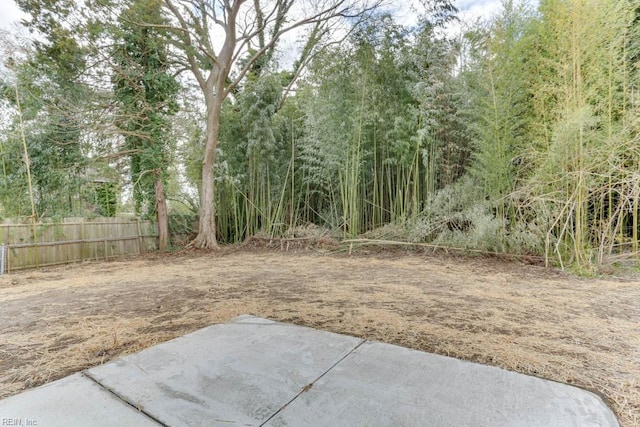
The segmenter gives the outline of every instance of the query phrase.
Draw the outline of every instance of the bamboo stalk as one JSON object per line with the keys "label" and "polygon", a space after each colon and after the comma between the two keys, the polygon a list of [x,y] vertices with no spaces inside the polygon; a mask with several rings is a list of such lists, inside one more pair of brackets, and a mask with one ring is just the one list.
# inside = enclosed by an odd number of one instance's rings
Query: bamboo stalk
{"label": "bamboo stalk", "polygon": [[[27,175],[28,186],[31,206],[31,214],[33,237],[33,241],[37,243],[36,217],[37,218],[32,180],[31,174],[30,161],[24,128],[19,93],[17,83],[15,89],[16,101],[16,105],[18,112],[19,124],[24,153],[24,159]],[[38,253],[36,249],[35,254],[35,260],[36,268],[38,265]]]}

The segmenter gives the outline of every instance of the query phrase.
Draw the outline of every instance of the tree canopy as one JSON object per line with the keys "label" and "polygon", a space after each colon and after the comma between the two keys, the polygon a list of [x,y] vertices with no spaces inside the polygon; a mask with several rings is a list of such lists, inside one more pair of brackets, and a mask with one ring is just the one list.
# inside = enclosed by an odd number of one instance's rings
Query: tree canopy
{"label": "tree canopy", "polygon": [[104,214],[100,200],[106,188],[119,189],[118,209],[154,216],[166,198],[168,212],[198,214],[199,225],[193,245],[204,249],[256,235],[291,236],[312,225],[337,238],[376,237],[487,251],[544,256],[547,262],[589,270],[619,256],[638,253],[638,208],[640,200],[638,141],[640,57],[640,8],[631,1],[542,0],[536,9],[525,1],[505,0],[500,13],[488,20],[459,26],[454,5],[448,0],[419,1],[413,25],[401,25],[385,2],[274,0],[86,0],[16,1],[29,16],[25,25],[35,36],[17,56],[6,59],[2,74],[3,114],[0,153],[3,169],[0,198],[2,216],[31,215],[30,198],[38,215]]}

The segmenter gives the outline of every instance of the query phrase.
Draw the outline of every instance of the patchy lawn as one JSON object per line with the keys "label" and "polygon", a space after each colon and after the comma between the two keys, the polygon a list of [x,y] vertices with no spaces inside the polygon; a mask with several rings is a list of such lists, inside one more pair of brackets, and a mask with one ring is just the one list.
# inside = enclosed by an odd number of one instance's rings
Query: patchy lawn
{"label": "patchy lawn", "polygon": [[86,368],[245,313],[465,359],[572,384],[597,392],[611,405],[625,426],[640,425],[640,282],[578,278],[540,267],[488,258],[448,257],[401,251],[367,253],[361,249],[352,255],[319,250],[281,251],[230,248],[214,253],[189,253],[59,267],[0,276],[0,397],[5,397]]}

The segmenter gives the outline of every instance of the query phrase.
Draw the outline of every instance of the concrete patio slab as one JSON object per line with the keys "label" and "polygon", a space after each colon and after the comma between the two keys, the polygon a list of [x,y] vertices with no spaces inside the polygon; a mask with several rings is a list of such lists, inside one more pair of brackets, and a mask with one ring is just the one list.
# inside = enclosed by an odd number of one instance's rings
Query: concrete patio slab
{"label": "concrete patio slab", "polygon": [[508,427],[527,426],[590,427],[617,426],[617,419],[598,396],[578,388],[496,368],[380,343],[366,342],[358,348],[270,421],[268,426],[403,426]]}
{"label": "concrete patio slab", "polygon": [[231,425],[262,426],[591,426],[616,427],[618,423],[613,413],[598,396],[582,389],[499,369],[381,343],[366,342],[361,339],[272,321],[250,316],[241,316],[226,324],[215,325],[13,397],[0,401],[0,425],[4,425],[73,426],[227,426]]}
{"label": "concrete patio slab", "polygon": [[0,426],[76,427],[111,427],[115,426],[130,427],[156,427],[160,425],[155,422],[90,379],[78,373],[12,397],[0,400]]}
{"label": "concrete patio slab", "polygon": [[361,343],[361,339],[285,324],[243,315],[228,324],[212,326],[105,365],[89,369],[86,374],[164,424],[174,426],[253,425],[260,425],[278,410],[296,397],[300,390],[323,374]]}

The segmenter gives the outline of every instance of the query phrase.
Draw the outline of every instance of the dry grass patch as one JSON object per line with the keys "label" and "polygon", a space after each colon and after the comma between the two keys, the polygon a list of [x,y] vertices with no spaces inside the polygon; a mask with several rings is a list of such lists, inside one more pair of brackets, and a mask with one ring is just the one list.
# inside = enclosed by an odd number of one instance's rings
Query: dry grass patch
{"label": "dry grass patch", "polygon": [[160,256],[19,273],[0,278],[0,338],[0,396],[6,396],[89,367],[245,313],[371,339],[501,367],[583,387],[601,394],[612,406],[625,427],[640,424],[640,284],[634,281],[581,279],[543,268],[484,258],[449,258],[405,252],[345,255],[307,249],[298,254],[291,251],[234,250],[219,253]]}

